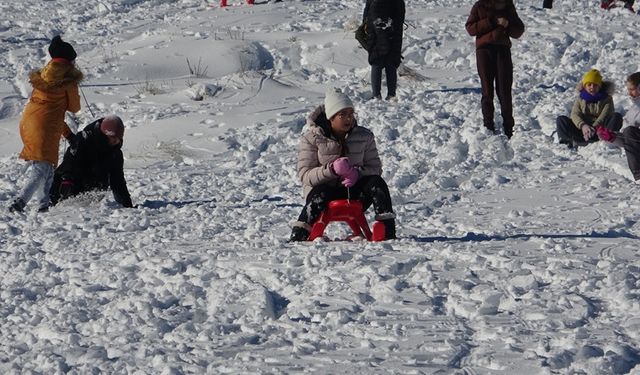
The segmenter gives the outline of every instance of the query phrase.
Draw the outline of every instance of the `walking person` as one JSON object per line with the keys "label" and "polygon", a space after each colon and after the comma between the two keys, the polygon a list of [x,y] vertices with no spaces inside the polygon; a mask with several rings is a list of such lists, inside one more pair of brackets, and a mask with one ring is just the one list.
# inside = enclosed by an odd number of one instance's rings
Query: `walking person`
{"label": "walking person", "polygon": [[387,92],[386,100],[396,100],[397,88],[397,70],[401,62],[401,56],[405,10],[404,0],[367,0],[363,15],[363,22],[366,23],[368,60],[371,67],[372,98],[381,100],[382,70],[385,72]]}
{"label": "walking person", "polygon": [[52,39],[48,49],[51,59],[43,68],[30,73],[30,82],[33,87],[32,95],[25,109],[20,122],[20,135],[24,146],[19,156],[28,162],[28,166],[25,183],[18,195],[13,201],[8,209],[12,212],[22,212],[29,201],[34,195],[38,196],[38,211],[46,211],[49,206],[49,192],[52,181],[54,169],[58,163],[59,151],[59,142],[62,136],[70,140],[73,136],[72,132],[64,121],[65,111],[78,112],[80,108],[79,84],[83,78],[83,74],[74,66],[74,61],[77,56],[76,52],[70,44],[62,40],[59,35]]}
{"label": "walking person", "polygon": [[511,38],[519,38],[524,32],[525,28],[516,11],[513,0],[479,0],[473,6],[465,26],[468,33],[475,38],[477,68],[481,84],[481,104],[484,127],[495,133],[494,110],[494,87],[499,100],[504,134],[510,139],[513,134],[514,123],[512,101],[513,66],[511,54]]}

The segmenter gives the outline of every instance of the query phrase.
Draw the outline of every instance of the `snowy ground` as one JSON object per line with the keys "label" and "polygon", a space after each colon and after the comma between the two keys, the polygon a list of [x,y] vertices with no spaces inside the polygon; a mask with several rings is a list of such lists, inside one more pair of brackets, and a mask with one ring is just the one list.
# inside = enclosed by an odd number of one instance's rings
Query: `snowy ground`
{"label": "snowy ground", "polygon": [[[463,30],[472,0],[408,0],[403,72],[399,82],[399,102],[369,101],[367,56],[352,37],[361,16],[363,1],[295,0],[249,6],[230,0],[228,9],[197,0],[44,1],[0,2],[0,204],[6,207],[22,182],[23,163],[17,160],[19,118],[30,92],[26,73],[46,63],[49,37],[61,32],[79,51],[78,65],[86,75],[81,123],[113,112],[125,118],[125,172],[136,209],[120,209],[109,194],[95,193],[61,204],[45,214],[16,215],[0,210],[0,374],[72,373],[198,374],[203,373],[594,374],[640,373],[640,198],[621,150],[597,143],[573,153],[554,142],[555,116],[568,113],[578,78],[593,66],[619,86],[614,99],[620,112],[630,105],[623,88],[625,76],[640,69],[637,59],[640,18],[624,10],[602,11],[596,1],[564,0],[545,12],[538,1],[517,3],[527,29],[522,39],[514,43],[516,134],[510,142],[482,131],[473,39]],[[296,146],[307,114],[319,103],[327,86],[340,86],[355,100],[359,123],[374,130],[398,217],[398,240],[378,243],[336,241],[288,244],[289,225],[302,208],[301,188],[295,177]],[[346,237],[345,228],[335,224],[327,233],[332,238]]]}

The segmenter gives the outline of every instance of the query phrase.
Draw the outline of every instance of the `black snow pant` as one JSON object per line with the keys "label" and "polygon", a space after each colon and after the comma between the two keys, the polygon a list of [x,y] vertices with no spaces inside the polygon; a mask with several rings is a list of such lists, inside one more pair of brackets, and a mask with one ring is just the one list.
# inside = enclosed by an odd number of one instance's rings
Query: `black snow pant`
{"label": "black snow pant", "polygon": [[514,124],[512,100],[513,65],[509,46],[493,45],[488,45],[480,47],[476,51],[477,68],[481,84],[481,105],[483,117],[483,125],[491,131],[495,131],[494,118],[494,81],[495,83],[495,91],[498,97],[500,105],[504,132],[507,137],[512,138]]}
{"label": "black snow pant", "polygon": [[333,186],[325,184],[316,186],[311,190],[307,196],[306,203],[297,221],[311,225],[316,221],[331,201],[348,198],[361,201],[365,211],[373,204],[376,217],[387,218],[394,218],[391,200],[389,190],[387,184],[381,176],[373,175],[361,177],[354,186],[349,189],[341,186]]}
{"label": "black snow pant", "polygon": [[386,77],[387,93],[387,97],[396,97],[397,79],[397,68],[393,65],[388,65],[384,66],[380,65],[371,65],[371,80],[373,97],[381,97],[382,72],[384,68]]}
{"label": "black snow pant", "polygon": [[[578,129],[570,118],[566,116],[559,116],[556,121],[557,134],[559,139],[559,143],[572,146],[581,145],[585,145],[588,143],[595,142],[599,140],[598,136],[595,133],[588,141],[584,141],[584,137],[581,129]],[[622,117],[619,113],[615,112],[605,118],[603,125],[610,130],[617,132],[621,129],[623,121]]]}
{"label": "black snow pant", "polygon": [[640,128],[633,126],[631,126],[624,129],[623,134],[623,141],[626,157],[627,157],[628,165],[632,173],[635,180],[640,180]]}
{"label": "black snow pant", "polygon": [[389,190],[385,181],[379,176],[362,176],[355,185],[348,190],[344,187],[340,186],[333,186],[325,184],[314,187],[307,196],[306,203],[292,231],[290,241],[303,241],[308,238],[311,227],[328,206],[331,201],[341,199],[361,200],[364,212],[373,204],[376,215],[376,220],[381,221],[385,228],[385,239],[396,239],[395,216],[393,212]]}

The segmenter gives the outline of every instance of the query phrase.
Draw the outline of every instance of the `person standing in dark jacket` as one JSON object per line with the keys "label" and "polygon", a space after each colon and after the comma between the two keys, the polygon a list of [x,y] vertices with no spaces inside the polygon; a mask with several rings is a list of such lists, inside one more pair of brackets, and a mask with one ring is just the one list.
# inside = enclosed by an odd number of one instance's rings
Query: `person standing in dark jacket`
{"label": "person standing in dark jacket", "polygon": [[513,134],[514,121],[513,117],[512,98],[513,66],[511,56],[511,38],[519,38],[524,32],[525,27],[518,15],[512,0],[479,0],[473,6],[465,26],[468,33],[475,38],[477,68],[480,79],[482,95],[481,104],[484,127],[495,133],[494,114],[494,85],[500,104],[504,133],[509,139]]}
{"label": "person standing in dark jacket", "polygon": [[55,170],[54,179],[50,192],[51,203],[55,205],[60,201],[87,191],[111,189],[116,201],[126,207],[133,207],[130,195],[126,185],[123,170],[123,155],[121,150],[124,132],[124,124],[118,116],[112,115],[97,120],[88,125],[80,132],[76,134],[65,154],[61,165]]}
{"label": "person standing in dark jacket", "polygon": [[367,27],[367,41],[368,61],[371,66],[371,81],[373,98],[381,98],[382,71],[385,70],[387,89],[387,100],[395,100],[397,84],[397,69],[401,62],[401,54],[405,13],[405,5],[404,0],[367,0],[363,16],[363,21]]}

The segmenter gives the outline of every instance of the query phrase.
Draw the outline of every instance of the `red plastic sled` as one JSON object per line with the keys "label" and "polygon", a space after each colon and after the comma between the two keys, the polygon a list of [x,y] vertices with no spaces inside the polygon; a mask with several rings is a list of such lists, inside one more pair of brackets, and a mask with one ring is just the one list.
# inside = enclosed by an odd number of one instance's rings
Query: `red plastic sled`
{"label": "red plastic sled", "polygon": [[370,241],[383,241],[385,238],[385,228],[383,223],[376,221],[373,226],[373,233],[369,228],[368,223],[364,215],[362,204],[359,200],[335,200],[330,202],[328,207],[313,225],[309,237],[309,241],[312,241],[319,237],[323,236],[324,231],[329,223],[337,221],[346,222],[352,230],[354,235],[363,237]]}
{"label": "red plastic sled", "polygon": [[[220,3],[220,7],[224,7],[228,6],[228,0],[221,0]],[[254,0],[246,0],[247,4],[252,5],[254,4]]]}

